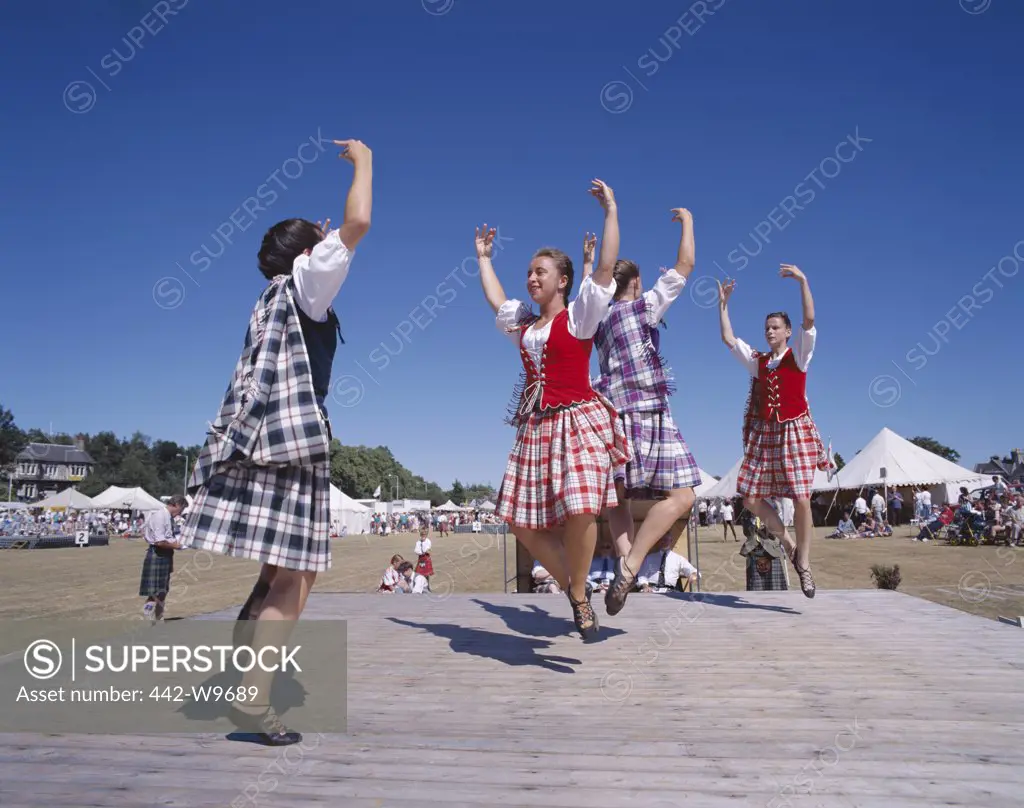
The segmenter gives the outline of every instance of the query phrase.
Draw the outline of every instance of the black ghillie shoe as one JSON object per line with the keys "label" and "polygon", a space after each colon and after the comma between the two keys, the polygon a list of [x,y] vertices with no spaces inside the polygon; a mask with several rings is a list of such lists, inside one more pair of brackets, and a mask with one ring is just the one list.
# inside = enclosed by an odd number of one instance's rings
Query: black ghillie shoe
{"label": "black ghillie shoe", "polygon": [[232,704],[229,711],[229,717],[232,722],[240,731],[257,736],[261,743],[268,746],[285,746],[300,743],[304,737],[298,732],[288,731],[274,711],[272,707],[268,707],[262,712],[257,714],[247,713],[239,709],[236,705]]}
{"label": "black ghillie shoe", "polygon": [[809,568],[800,568],[796,562],[797,552],[795,548],[789,558],[798,577],[803,594],[809,598],[814,598],[816,591],[815,583]]}
{"label": "black ghillie shoe", "polygon": [[606,612],[612,617],[620,612],[624,606],[627,596],[635,586],[636,580],[636,574],[625,564],[625,558],[619,558],[616,567],[615,576],[605,595]]}
{"label": "black ghillie shoe", "polygon": [[569,591],[566,592],[572,606],[575,625],[585,643],[597,639],[599,631],[599,625],[596,613],[593,609],[590,601],[589,592],[583,601],[577,602]]}

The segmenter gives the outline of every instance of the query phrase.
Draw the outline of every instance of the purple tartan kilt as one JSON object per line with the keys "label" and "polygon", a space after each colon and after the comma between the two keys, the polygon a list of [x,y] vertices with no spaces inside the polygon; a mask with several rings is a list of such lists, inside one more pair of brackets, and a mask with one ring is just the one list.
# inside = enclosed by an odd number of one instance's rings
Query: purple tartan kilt
{"label": "purple tartan kilt", "polygon": [[699,470],[694,458],[668,410],[650,412],[624,413],[620,416],[630,449],[630,459],[627,464],[616,469],[615,479],[623,481],[627,497],[634,499],[650,499],[661,493],[681,488],[696,487],[700,484]]}

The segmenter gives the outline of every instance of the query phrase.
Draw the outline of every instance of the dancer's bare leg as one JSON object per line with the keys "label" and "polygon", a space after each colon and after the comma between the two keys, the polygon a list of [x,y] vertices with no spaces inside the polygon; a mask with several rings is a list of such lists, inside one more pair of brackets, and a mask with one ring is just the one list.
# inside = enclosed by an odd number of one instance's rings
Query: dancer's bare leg
{"label": "dancer's bare leg", "polygon": [[652,549],[665,535],[677,521],[686,517],[692,508],[695,501],[695,495],[692,488],[681,488],[668,492],[667,497],[657,502],[651,509],[645,518],[626,558],[626,566],[635,573]]}
{"label": "dancer's bare leg", "polygon": [[622,610],[629,592],[634,588],[637,573],[651,549],[663,538],[677,520],[685,518],[691,511],[695,501],[695,495],[692,488],[682,488],[668,492],[666,498],[657,502],[648,513],[636,536],[629,553],[618,566],[614,581],[607,591],[605,599],[606,609],[611,616]]}
{"label": "dancer's bare leg", "polygon": [[263,564],[258,579],[253,588],[237,619],[242,620],[254,620],[258,618],[264,602],[270,590],[277,568],[269,564]]}
{"label": "dancer's bare leg", "polygon": [[595,515],[590,514],[568,516],[564,526],[564,543],[566,566],[569,578],[567,590],[575,601],[580,602],[586,598],[586,582],[592,564],[597,543],[598,534]]}
{"label": "dancer's bare leg", "polygon": [[524,545],[534,559],[538,561],[555,579],[563,591],[568,591],[569,583],[569,572],[566,564],[565,553],[561,531],[555,530],[535,530],[519,527],[513,527],[515,538]]}
{"label": "dancer's bare leg", "polygon": [[626,498],[625,488],[621,480],[616,480],[615,484],[617,497],[619,503],[616,507],[608,509],[607,513],[608,521],[617,557],[624,558],[629,555],[634,539],[634,522],[632,514],[630,500]]}
{"label": "dancer's bare leg", "polygon": [[764,499],[758,499],[744,498],[744,506],[764,523],[770,534],[778,538],[788,555],[796,545],[774,507]]}
{"label": "dancer's bare leg", "polygon": [[797,555],[796,560],[797,566],[803,569],[810,569],[810,548],[813,535],[813,521],[810,500],[797,498],[794,502],[794,521],[796,536]]}

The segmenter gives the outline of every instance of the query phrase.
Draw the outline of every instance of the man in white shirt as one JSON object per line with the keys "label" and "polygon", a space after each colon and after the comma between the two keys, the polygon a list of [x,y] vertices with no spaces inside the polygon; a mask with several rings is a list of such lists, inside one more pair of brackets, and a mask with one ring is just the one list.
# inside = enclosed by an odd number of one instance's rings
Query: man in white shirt
{"label": "man in white shirt", "polygon": [[641,591],[647,592],[654,591],[659,592],[678,588],[680,580],[685,580],[687,585],[692,587],[698,577],[698,571],[686,558],[672,551],[663,551],[649,554],[645,559],[637,575],[637,585]]}
{"label": "man in white shirt", "polygon": [[184,496],[175,495],[162,508],[149,512],[145,520],[143,536],[148,545],[141,576],[139,595],[147,598],[143,612],[144,616],[153,621],[159,621],[163,619],[166,597],[169,591],[173,564],[174,549],[181,547],[174,537],[173,519],[179,516],[187,506],[187,501]]}
{"label": "man in white shirt", "polygon": [[868,504],[862,495],[858,494],[854,504],[854,516],[853,520],[855,525],[859,528],[861,524],[865,521],[868,511]]}
{"label": "man in white shirt", "polygon": [[731,501],[727,500],[722,504],[720,511],[723,522],[723,541],[727,540],[728,532],[731,530],[735,542],[739,540],[734,527],[734,509]]}
{"label": "man in white shirt", "polygon": [[884,497],[876,490],[871,498],[871,507],[876,523],[880,526],[884,523],[885,519],[886,503]]}

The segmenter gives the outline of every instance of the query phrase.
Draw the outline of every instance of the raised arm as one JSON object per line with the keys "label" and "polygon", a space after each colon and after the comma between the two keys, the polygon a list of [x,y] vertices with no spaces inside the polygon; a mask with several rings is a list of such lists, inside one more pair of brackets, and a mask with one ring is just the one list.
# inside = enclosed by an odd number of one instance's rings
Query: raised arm
{"label": "raised arm", "polygon": [[354,167],[354,173],[346,204],[343,223],[339,229],[339,235],[342,242],[349,250],[353,250],[370,229],[372,201],[372,151],[359,140],[333,141],[337,145],[344,147],[340,157],[352,163]]}
{"label": "raised arm", "polygon": [[475,245],[480,270],[480,278],[485,297],[496,314],[501,306],[506,302],[507,298],[494,270],[491,259],[493,252],[493,241],[496,234],[496,228],[488,230],[486,222],[482,228],[476,228]]}
{"label": "raised arm", "polygon": [[793,278],[799,282],[801,289],[801,297],[803,317],[802,327],[804,331],[808,331],[814,327],[815,319],[815,313],[813,299],[806,276],[796,266],[787,264],[782,264],[780,270],[780,276],[784,278]]}
{"label": "raised arm", "polygon": [[592,276],[594,269],[594,259],[596,248],[597,236],[588,231],[585,235],[583,253],[583,279]]}
{"label": "raised arm", "polygon": [[685,278],[689,277],[695,267],[695,248],[693,224],[693,218],[691,212],[684,208],[673,209],[673,221],[681,222],[681,231],[676,264],[674,268],[676,272]]}
{"label": "raised arm", "polygon": [[721,337],[724,344],[731,350],[735,348],[737,341],[733,331],[727,307],[728,301],[735,287],[735,281],[730,280],[723,286],[722,282],[718,282],[719,295],[719,308]]}
{"label": "raised arm", "polygon": [[601,180],[596,179],[592,181],[591,193],[597,198],[605,211],[605,216],[600,255],[598,266],[592,278],[594,283],[602,287],[608,287],[613,281],[613,271],[618,258],[620,241],[617,205],[613,190]]}

